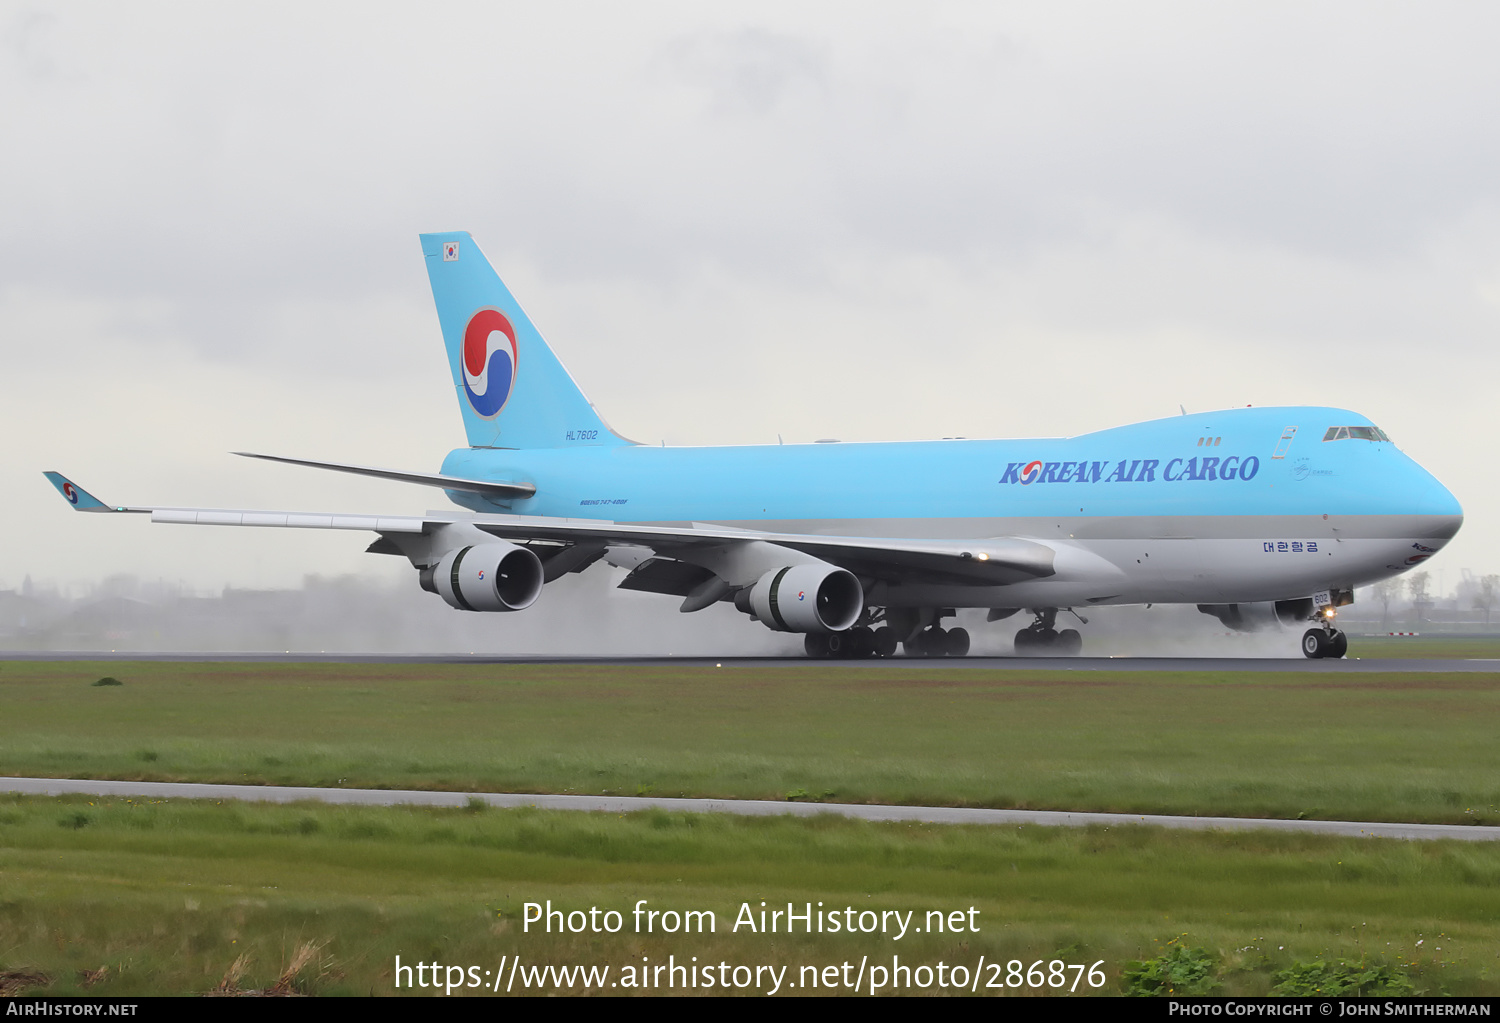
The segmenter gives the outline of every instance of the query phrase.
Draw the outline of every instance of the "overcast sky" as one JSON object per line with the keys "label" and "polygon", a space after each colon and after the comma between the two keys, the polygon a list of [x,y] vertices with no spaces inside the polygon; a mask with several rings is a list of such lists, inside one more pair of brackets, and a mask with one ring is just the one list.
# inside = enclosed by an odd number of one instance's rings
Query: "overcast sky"
{"label": "overcast sky", "polygon": [[32,577],[74,583],[124,571],[205,587],[293,585],[306,573],[396,572],[354,535],[160,526],[71,515],[39,473],[62,469],[107,501],[411,513],[444,503],[436,491],[237,460],[228,450],[257,450],[432,471],[463,438],[416,234],[469,229],[600,411],[627,437],[671,444],[1065,435],[1161,416],[1245,404],[1329,404],[1363,411],[1457,494],[1468,516],[1462,534],[1431,567],[1451,589],[1461,570],[1500,572],[1500,496],[1491,453],[1500,366],[1500,8],[1481,4],[1257,3],[1238,4],[243,4],[0,4],[0,466],[6,479],[0,589]]}

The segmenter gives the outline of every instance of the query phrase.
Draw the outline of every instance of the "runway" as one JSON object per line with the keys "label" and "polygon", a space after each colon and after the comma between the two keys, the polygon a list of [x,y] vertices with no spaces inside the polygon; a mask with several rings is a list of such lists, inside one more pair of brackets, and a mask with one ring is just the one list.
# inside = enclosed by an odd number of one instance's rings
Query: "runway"
{"label": "runway", "polygon": [[49,796],[75,794],[120,798],[222,799],[267,802],[316,801],[333,804],[372,805],[466,806],[474,798],[498,808],[532,807],[557,810],[624,813],[656,808],[677,812],[738,814],[748,816],[813,816],[828,814],[873,821],[907,821],[944,824],[1023,825],[1067,827],[1140,825],[1193,830],[1267,830],[1357,837],[1432,840],[1500,841],[1500,827],[1480,826],[1096,813],[742,800],[641,797],[442,792],[415,790],[343,789],[214,784],[134,782],[0,777],[0,791]]}
{"label": "runway", "polygon": [[118,652],[81,651],[77,652],[0,652],[0,661],[135,661],[285,663],[544,665],[576,665],[664,667],[883,669],[1040,671],[1197,672],[1408,673],[1500,673],[1500,659],[1390,658],[1357,659],[1157,657],[1006,657],[918,658],[900,657],[851,660],[763,657],[574,657],[570,656],[328,653]]}

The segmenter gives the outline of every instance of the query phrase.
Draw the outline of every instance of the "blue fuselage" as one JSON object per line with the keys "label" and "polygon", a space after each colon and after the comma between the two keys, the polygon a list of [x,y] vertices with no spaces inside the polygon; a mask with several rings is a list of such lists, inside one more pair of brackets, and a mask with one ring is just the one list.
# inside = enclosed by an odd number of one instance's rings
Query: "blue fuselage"
{"label": "blue fuselage", "polygon": [[470,493],[448,492],[456,503],[477,511],[598,519],[624,523],[707,523],[788,533],[943,539],[1011,536],[1084,549],[1118,567],[1133,584],[1083,599],[1138,600],[1257,600],[1296,595],[1300,588],[1363,584],[1416,565],[1454,535],[1463,520],[1460,505],[1448,490],[1388,440],[1323,438],[1335,427],[1373,427],[1359,414],[1327,407],[1236,409],[1157,420],[1064,439],[994,440],[664,448],[641,445],[514,450],[465,447],[449,454],[441,471],[458,477],[533,482],[536,496],[502,505]]}

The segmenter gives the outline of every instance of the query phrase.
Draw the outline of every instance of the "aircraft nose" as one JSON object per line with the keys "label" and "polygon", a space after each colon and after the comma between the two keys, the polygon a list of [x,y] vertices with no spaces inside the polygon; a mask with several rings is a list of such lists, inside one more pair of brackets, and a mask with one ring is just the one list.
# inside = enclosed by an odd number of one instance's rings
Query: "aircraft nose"
{"label": "aircraft nose", "polygon": [[1432,535],[1446,539],[1451,539],[1459,530],[1463,522],[1462,514],[1440,516],[1434,524]]}
{"label": "aircraft nose", "polygon": [[1415,505],[1414,512],[1426,518],[1428,529],[1426,535],[1436,539],[1450,539],[1459,531],[1464,518],[1461,506],[1450,490],[1424,469],[1416,466],[1418,478],[1409,493]]}
{"label": "aircraft nose", "polygon": [[1461,528],[1463,521],[1462,513],[1440,517],[1435,528],[1435,533],[1446,539],[1451,539]]}

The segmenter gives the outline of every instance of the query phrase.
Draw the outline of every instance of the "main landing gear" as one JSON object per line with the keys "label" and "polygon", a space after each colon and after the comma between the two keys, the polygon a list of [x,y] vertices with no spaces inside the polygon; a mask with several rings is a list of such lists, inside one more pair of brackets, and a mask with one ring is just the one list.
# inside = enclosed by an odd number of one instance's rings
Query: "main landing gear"
{"label": "main landing gear", "polygon": [[909,657],[961,657],[969,654],[970,636],[964,628],[942,629],[940,622],[944,614],[953,615],[953,610],[935,609],[920,610],[869,608],[851,629],[833,633],[808,633],[804,639],[804,649],[808,657],[849,659],[894,656],[899,645]]}
{"label": "main landing gear", "polygon": [[[894,656],[898,643],[895,631],[887,626],[876,628],[858,626],[841,633],[810,633],[805,636],[804,646],[807,656],[815,658],[865,658]],[[906,657],[966,656],[970,646],[970,634],[963,628],[944,629],[935,625],[918,633],[902,644]]]}
{"label": "main landing gear", "polygon": [[873,628],[868,625],[860,625],[841,632],[827,633],[809,633],[805,635],[804,648],[807,656],[815,658],[832,658],[847,659],[893,656],[897,646],[895,634],[889,627]]}
{"label": "main landing gear", "polygon": [[886,612],[880,608],[866,608],[851,628],[838,632],[805,634],[804,649],[808,657],[849,659],[893,656],[898,645],[897,633],[886,622]]}
{"label": "main landing gear", "polygon": [[[1075,629],[1056,630],[1055,621],[1059,609],[1055,608],[1035,609],[1036,620],[1030,626],[1017,632],[1014,643],[1015,653],[1019,656],[1077,656],[1082,650],[1082,635]],[[1087,620],[1068,609],[1082,624],[1087,624]]]}
{"label": "main landing gear", "polygon": [[919,632],[911,639],[904,643],[904,650],[907,656],[924,657],[934,657],[941,656],[962,657],[967,655],[970,647],[970,637],[968,631],[961,627],[945,629],[936,624]]}

